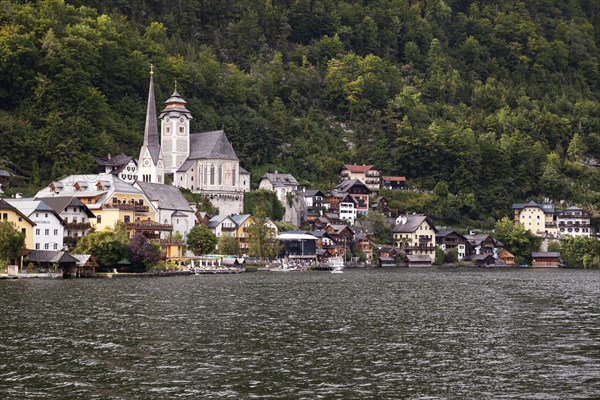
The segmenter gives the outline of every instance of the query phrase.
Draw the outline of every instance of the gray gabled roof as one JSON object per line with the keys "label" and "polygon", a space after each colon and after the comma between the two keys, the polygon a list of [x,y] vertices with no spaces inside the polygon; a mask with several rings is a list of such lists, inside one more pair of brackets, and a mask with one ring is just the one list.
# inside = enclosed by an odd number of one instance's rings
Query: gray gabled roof
{"label": "gray gabled roof", "polygon": [[297,186],[298,184],[297,180],[290,174],[276,173],[266,173],[260,178],[259,182],[264,179],[268,179],[273,186]]}
{"label": "gray gabled roof", "polygon": [[[393,228],[393,233],[411,233],[415,232],[422,223],[429,219],[424,215],[408,215],[406,223],[402,224],[398,224]],[[428,221],[429,225],[433,228],[434,232],[438,232],[436,229],[430,221]]]}
{"label": "gray gabled roof", "polygon": [[239,160],[223,129],[218,131],[190,134],[190,154],[188,158],[190,160],[203,159],[216,159]]}
{"label": "gray gabled roof", "polygon": [[427,255],[407,255],[406,258],[409,262],[423,262],[432,263],[432,258]]}
{"label": "gray gabled roof", "polygon": [[532,255],[533,258],[560,258],[560,253],[558,252],[533,252]]}
{"label": "gray gabled roof", "polygon": [[553,204],[545,203],[536,203],[535,201],[531,201],[527,203],[513,203],[512,207],[514,211],[515,210],[521,210],[527,207],[536,207],[542,209],[546,214],[550,214],[554,213],[554,206]]}
{"label": "gray gabled roof", "polygon": [[358,179],[354,179],[352,180],[345,180],[338,184],[334,190],[340,192],[347,192],[356,186],[361,187],[361,186],[368,190],[370,190],[363,182]]}
{"label": "gray gabled roof", "polygon": [[33,250],[29,253],[28,258],[30,262],[37,262],[60,263],[77,263],[80,261],[68,253],[62,251],[40,250]]}
{"label": "gray gabled roof", "polygon": [[66,207],[71,206],[76,206],[83,207],[84,211],[89,218],[95,218],[95,216],[89,208],[76,197],[68,196],[62,196],[58,197],[50,197],[36,198],[37,200],[41,200],[59,214],[64,211]]}
{"label": "gray gabled roof", "polygon": [[170,185],[138,181],[136,183],[139,187],[146,195],[150,201],[156,201],[159,209],[185,211],[190,212],[194,211],[190,207],[189,203],[177,187]]}
{"label": "gray gabled roof", "polygon": [[1,169],[0,170],[0,177],[9,177],[11,176],[9,172],[5,170]]}

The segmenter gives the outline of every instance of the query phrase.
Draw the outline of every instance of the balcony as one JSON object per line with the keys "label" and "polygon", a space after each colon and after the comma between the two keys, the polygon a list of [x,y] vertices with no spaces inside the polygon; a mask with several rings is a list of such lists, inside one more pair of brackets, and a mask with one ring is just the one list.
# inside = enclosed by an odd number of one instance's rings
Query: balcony
{"label": "balcony", "polygon": [[127,203],[106,203],[103,208],[110,209],[116,209],[124,211],[145,212],[149,212],[149,207],[144,205],[139,204]]}
{"label": "balcony", "polygon": [[149,239],[150,242],[159,244],[162,246],[183,246],[184,244],[183,240],[169,239],[160,239],[152,238],[154,239]]}
{"label": "balcony", "polygon": [[234,227],[229,227],[223,226],[222,228],[221,226],[221,231],[224,232],[232,232],[236,230],[236,228]]}
{"label": "balcony", "polygon": [[91,224],[88,222],[82,223],[84,222],[69,222],[71,223],[67,223],[64,225],[64,229],[71,230],[86,230],[91,228]]}
{"label": "balcony", "polygon": [[125,227],[129,230],[133,230],[136,232],[147,232],[166,231],[171,232],[173,229],[173,225],[169,224],[163,224],[153,221],[148,220],[144,221],[138,221],[131,223],[125,223]]}

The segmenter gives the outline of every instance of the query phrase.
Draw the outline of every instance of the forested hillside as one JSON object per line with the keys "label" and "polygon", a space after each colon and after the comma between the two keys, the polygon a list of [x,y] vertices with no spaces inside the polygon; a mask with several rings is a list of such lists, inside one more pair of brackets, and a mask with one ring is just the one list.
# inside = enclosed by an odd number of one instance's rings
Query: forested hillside
{"label": "forested hillside", "polygon": [[155,64],[156,100],[167,100],[175,80],[193,115],[192,131],[225,129],[244,165],[256,178],[267,169],[291,172],[303,183],[330,189],[343,163],[373,163],[387,175],[406,175],[413,187],[431,190],[441,181],[447,185],[456,213],[448,223],[507,215],[511,202],[546,198],[578,203],[596,211],[600,206],[600,171],[593,166],[600,157],[600,4],[594,0],[362,0],[144,0],[0,1],[0,166],[24,175],[24,183],[39,185],[68,173],[93,171],[93,157],[122,152],[137,156],[142,139],[150,64]]}

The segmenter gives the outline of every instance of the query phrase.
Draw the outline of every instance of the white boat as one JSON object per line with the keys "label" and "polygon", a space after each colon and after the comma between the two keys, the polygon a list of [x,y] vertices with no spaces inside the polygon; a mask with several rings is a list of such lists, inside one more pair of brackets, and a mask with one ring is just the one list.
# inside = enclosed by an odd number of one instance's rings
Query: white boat
{"label": "white boat", "polygon": [[331,269],[331,273],[343,273],[344,265],[344,263],[343,258],[339,257],[333,257],[328,260],[328,264],[330,265]]}

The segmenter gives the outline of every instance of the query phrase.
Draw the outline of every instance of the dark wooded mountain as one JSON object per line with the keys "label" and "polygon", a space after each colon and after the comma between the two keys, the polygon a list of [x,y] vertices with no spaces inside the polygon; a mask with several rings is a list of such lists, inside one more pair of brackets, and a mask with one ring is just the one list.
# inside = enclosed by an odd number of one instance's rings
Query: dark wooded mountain
{"label": "dark wooded mountain", "polygon": [[193,116],[192,131],[225,129],[244,166],[253,171],[255,178],[270,168],[294,174],[301,182],[324,188],[331,187],[343,162],[376,164],[386,175],[406,175],[413,186],[439,191],[404,208],[420,207],[448,223],[457,224],[508,214],[511,202],[543,197],[576,202],[595,210],[600,204],[600,172],[593,166],[600,157],[600,4],[593,0],[472,1],[468,0],[318,0],[179,0],[113,1],[84,0],[0,1],[0,165],[24,176],[27,184],[38,185],[68,173],[93,171],[93,157],[122,152],[137,156],[142,139],[150,63],[155,65],[156,100],[167,100],[175,81]]}

